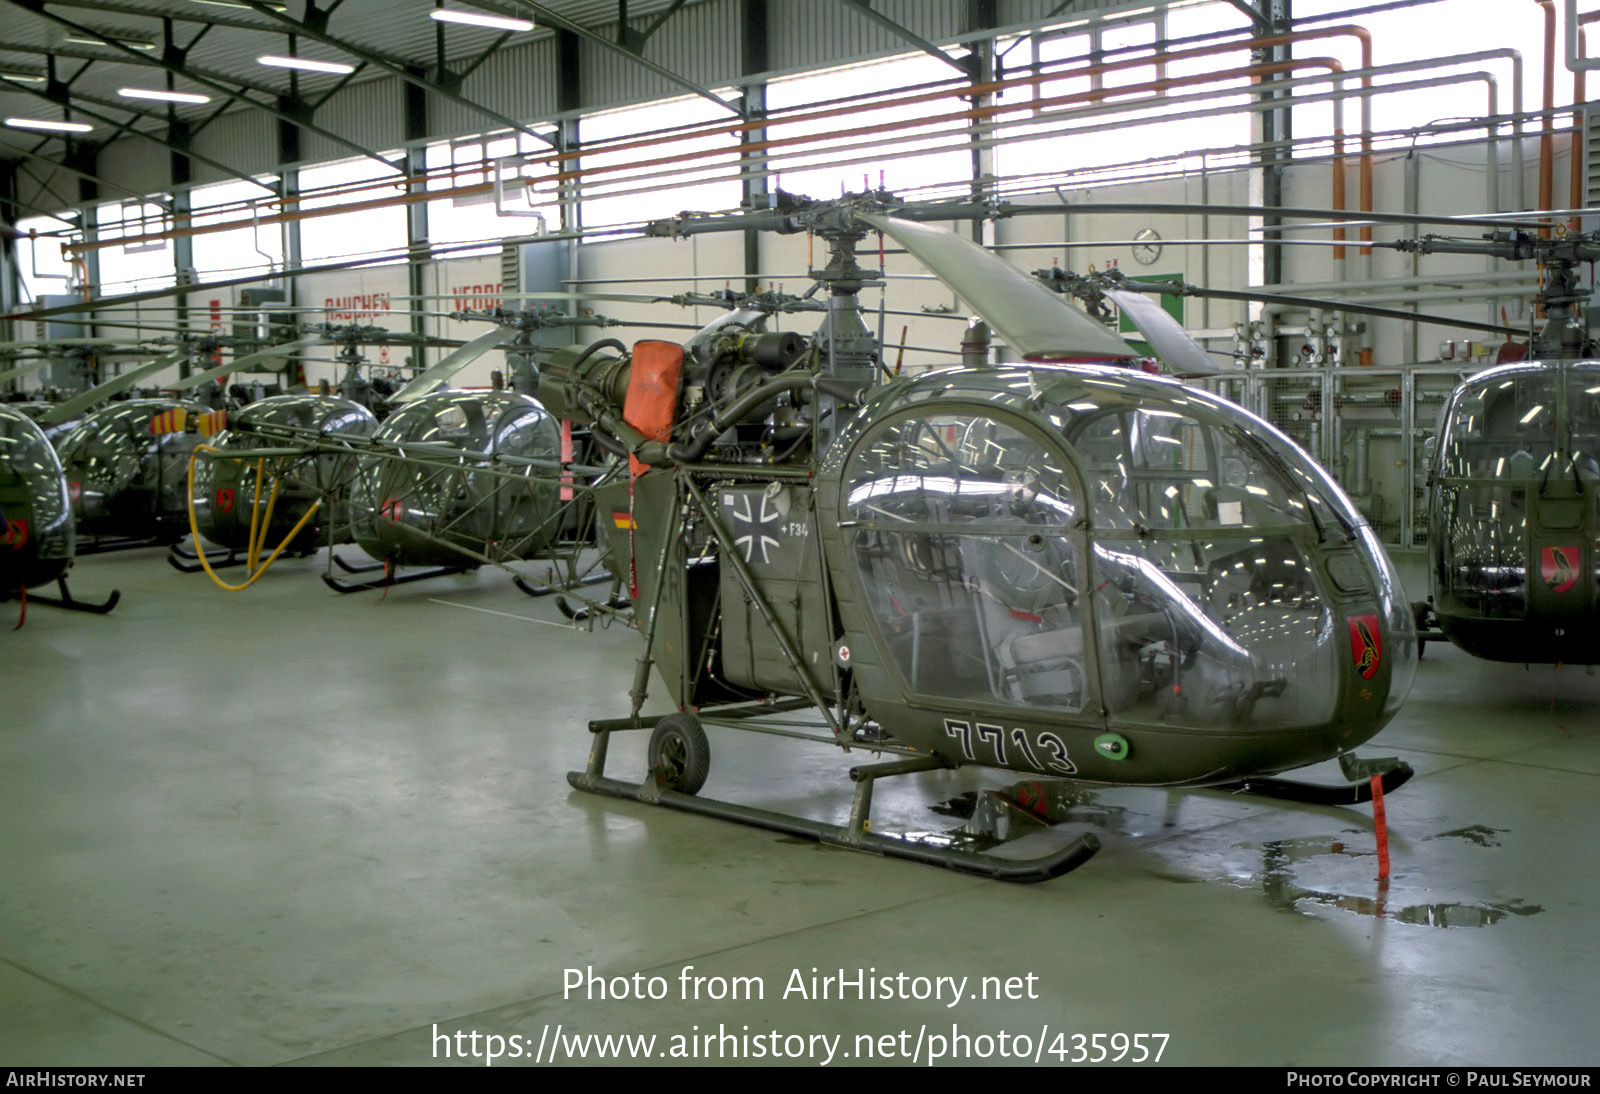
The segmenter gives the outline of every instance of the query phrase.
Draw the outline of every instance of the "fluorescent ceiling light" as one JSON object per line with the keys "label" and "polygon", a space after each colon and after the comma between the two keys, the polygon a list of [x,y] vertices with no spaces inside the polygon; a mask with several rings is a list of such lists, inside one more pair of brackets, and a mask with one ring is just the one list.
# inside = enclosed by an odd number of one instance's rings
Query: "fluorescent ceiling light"
{"label": "fluorescent ceiling light", "polygon": [[430,17],[438,21],[486,27],[508,31],[524,32],[534,29],[535,25],[532,21],[489,14],[451,9],[435,9],[429,12]]}
{"label": "fluorescent ceiling light", "polygon": [[46,82],[46,76],[40,73],[22,70],[10,70],[0,69],[0,77],[20,82],[41,83]]}
{"label": "fluorescent ceiling light", "polygon": [[[206,5],[254,11],[250,5],[236,0],[192,0],[194,2]],[[265,6],[275,11],[282,12],[287,10],[287,4],[273,2],[266,2]]]}
{"label": "fluorescent ceiling light", "polygon": [[93,126],[84,123],[15,117],[5,119],[5,123],[8,127],[27,129],[68,132],[87,132],[92,130]]}
{"label": "fluorescent ceiling light", "polygon": [[64,38],[65,42],[95,46],[120,45],[132,49],[150,51],[156,48],[154,43],[144,40],[126,37],[113,34],[81,35],[70,33]]}
{"label": "fluorescent ceiling light", "polygon": [[137,88],[120,88],[118,94],[124,97],[168,102],[201,104],[211,102],[210,96],[199,94],[165,90]]}
{"label": "fluorescent ceiling light", "polygon": [[308,71],[335,74],[347,74],[354,71],[354,66],[343,63],[313,60],[299,57],[290,57],[271,55],[264,55],[257,58],[258,63],[264,65]]}

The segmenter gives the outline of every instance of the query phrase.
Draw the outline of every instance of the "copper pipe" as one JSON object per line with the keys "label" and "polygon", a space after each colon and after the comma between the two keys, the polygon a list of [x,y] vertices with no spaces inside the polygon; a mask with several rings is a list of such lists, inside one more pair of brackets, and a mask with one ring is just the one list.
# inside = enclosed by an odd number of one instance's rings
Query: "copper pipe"
{"label": "copper pipe", "polygon": [[[1585,69],[1579,68],[1573,72],[1573,133],[1571,145],[1569,208],[1583,208],[1585,204],[1584,181],[1584,150],[1585,140],[1582,105],[1586,102],[1586,88]],[[1586,38],[1586,29],[1580,26],[1577,34],[1578,58],[1587,57]],[[1569,229],[1576,232],[1581,230],[1581,218],[1575,216],[1569,220]]]}
{"label": "copper pipe", "polygon": [[[1097,89],[1022,103],[973,108],[917,120],[917,128],[951,122],[983,120],[1002,114],[1097,101],[1110,94],[1155,93],[1175,88],[1283,73],[1310,66],[1328,68],[1332,73],[1343,72],[1342,65],[1334,58],[1309,58],[1167,79],[1109,89]],[[135,238],[142,240],[181,238],[239,227],[242,223],[279,224],[326,216],[380,209],[443,198],[491,192],[492,182],[446,190],[422,191],[311,210],[302,209],[263,217],[258,220],[170,230]],[[533,180],[556,184],[589,176],[642,167],[666,166],[711,155],[739,157],[750,152],[810,143],[818,137],[807,135],[745,143],[725,149],[703,150],[623,164],[576,169]],[[825,134],[827,140],[903,131],[908,127],[902,122],[887,122]],[[1333,186],[1337,208],[1344,212],[1345,189],[1341,159],[1336,159]],[[86,251],[131,241],[128,237],[69,245],[73,251]],[[1336,148],[1342,148],[1342,127],[1336,126]]]}
{"label": "copper pipe", "polygon": [[[559,154],[529,154],[523,162],[555,165],[589,155],[643,148],[657,148],[664,144],[779,125],[834,118],[954,97],[974,97],[1059,80],[1262,48],[1337,37],[1355,37],[1360,45],[1363,69],[1372,67],[1371,33],[1358,25],[1348,24],[1221,43],[1153,55],[1052,70],[975,85],[968,84],[841,107],[772,115],[756,121],[731,120],[684,128],[662,136],[628,137],[591,144]],[[373,189],[400,189],[445,177],[450,178],[483,171],[479,164],[451,164],[439,171],[421,175],[338,184],[269,203],[287,205]],[[1371,212],[1370,133],[1363,138],[1362,211]],[[480,192],[470,189],[437,191],[442,195]],[[637,164],[612,165],[611,171],[657,161],[641,161]],[[727,151],[719,149],[701,153],[709,156]],[[1363,87],[1371,87],[1371,77],[1363,77]],[[217,212],[230,206],[217,206],[207,212]]]}
{"label": "copper pipe", "polygon": [[[976,96],[1058,80],[1153,65],[1159,60],[1153,55],[1056,70],[977,85],[967,85],[849,106],[749,121],[739,120],[683,130],[661,138],[631,138],[552,155],[538,155],[535,161],[553,165],[591,153],[620,151],[800,121],[823,120],[944,98]],[[234,229],[249,223],[276,224],[324,215],[391,207],[429,200],[491,192],[492,182],[345,204],[326,210],[286,212],[249,222],[239,221],[113,240],[68,245],[75,251],[91,250],[117,243],[160,240]],[[1357,25],[1340,25],[1260,38],[1240,40],[1162,54],[1161,63],[1332,37],[1356,37],[1361,44],[1363,68],[1371,68],[1371,34]],[[745,143],[732,147],[557,173],[537,181],[562,182],[597,174],[721,155],[740,154],[817,139],[811,136]],[[994,114],[1097,99],[1109,93],[1103,89],[1082,95],[1054,97],[1017,106],[981,108],[918,120],[918,127],[956,120],[974,120]],[[1114,94],[1164,89],[1290,70],[1254,65],[1249,68],[1119,87]],[[370,189],[404,189],[436,176],[425,175],[341,185],[277,202],[282,208],[315,198]],[[1361,212],[1372,212],[1373,197],[1370,128],[1363,126],[1360,168]],[[1342,112],[1336,112],[1335,195],[1343,194]],[[900,122],[829,133],[826,139],[867,134],[905,127]],[[477,170],[475,166],[449,165],[449,176]],[[1361,228],[1363,242],[1370,242],[1371,226]],[[1304,63],[1322,65],[1333,59],[1315,59]],[[1363,77],[1363,87],[1371,87],[1370,77]]]}
{"label": "copper pipe", "polygon": [[[1545,27],[1543,89],[1543,130],[1540,140],[1539,206],[1542,211],[1553,208],[1553,120],[1555,91],[1556,15],[1554,0],[1533,0],[1543,9]],[[1540,230],[1541,237],[1550,238],[1551,228],[1545,227]]]}

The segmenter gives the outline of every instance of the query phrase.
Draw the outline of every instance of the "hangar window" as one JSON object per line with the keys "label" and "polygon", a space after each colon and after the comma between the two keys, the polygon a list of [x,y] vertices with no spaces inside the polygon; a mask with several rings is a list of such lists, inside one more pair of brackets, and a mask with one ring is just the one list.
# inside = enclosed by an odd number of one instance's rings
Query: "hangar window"
{"label": "hangar window", "polygon": [[191,194],[192,224],[198,228],[227,224],[240,225],[226,230],[200,233],[193,238],[193,263],[199,278],[236,276],[266,271],[283,262],[283,230],[280,224],[259,224],[260,219],[280,213],[281,205],[266,194],[260,187],[242,180],[194,189]]}
{"label": "hangar window", "polygon": [[[1527,12],[1493,18],[1451,18],[1436,5],[1367,13],[1358,20],[1372,35],[1377,67],[1422,60],[1432,62],[1426,70],[1377,77],[1377,84],[1407,84],[1407,90],[1373,96],[1371,113],[1374,131],[1393,135],[1378,144],[1409,148],[1412,144],[1483,139],[1483,121],[1492,111],[1487,83],[1480,77],[1431,87],[1417,85],[1443,76],[1488,73],[1499,82],[1498,115],[1542,109],[1542,86],[1538,75],[1543,46],[1543,20],[1538,7],[1527,3]],[[1294,12],[1297,23],[1327,26],[1344,21],[1338,14],[1349,7],[1348,0],[1296,0]],[[1482,58],[1450,66],[1449,57],[1507,48],[1519,51],[1524,59],[1522,103],[1514,102],[1511,58]],[[1360,67],[1361,55],[1353,39],[1331,38],[1313,43],[1316,53],[1333,55],[1350,71]],[[1312,105],[1296,109],[1293,125],[1297,137],[1327,132],[1328,108]],[[1556,105],[1572,102],[1570,81],[1556,79]],[[1346,133],[1359,133],[1359,108],[1351,95]],[[1509,138],[1509,125],[1500,134]]]}
{"label": "hangar window", "polygon": [[[739,173],[737,116],[697,96],[688,96],[584,116],[578,129],[585,148],[580,160],[581,218],[584,226],[629,225],[672,216],[684,210],[710,211],[737,208],[742,198]],[[536,194],[553,194],[554,182],[536,185]]]}
{"label": "hangar window", "polygon": [[[1248,102],[1249,77],[1220,75],[1251,64],[1248,50],[1212,52],[1193,46],[1173,46],[1177,61],[1156,52],[1156,42],[1223,30],[1232,22],[1248,27],[1241,13],[1221,5],[1207,4],[1109,22],[1078,22],[1041,33],[998,42],[1002,77],[1013,83],[998,98],[1000,105],[1029,109],[1001,112],[996,123],[995,172],[1005,178],[1070,174],[1074,181],[1152,176],[1199,165],[1196,153],[1208,152],[1208,162],[1251,139],[1249,116],[1225,110]],[[1239,95],[1217,95],[1236,86]]]}
{"label": "hangar window", "polygon": [[[941,87],[954,87],[963,81],[953,68],[921,53],[866,65],[858,65],[772,81],[767,92],[768,109],[794,119],[774,121],[768,128],[768,171],[786,191],[821,198],[883,186],[898,193],[922,191],[918,196],[935,196],[938,190],[966,193],[972,176],[971,141],[966,101],[954,94],[936,94]],[[840,90],[849,90],[851,102],[840,102]]]}
{"label": "hangar window", "polygon": [[20,233],[39,232],[37,239],[22,238],[17,241],[16,252],[23,288],[28,297],[35,300],[42,294],[60,294],[66,291],[72,274],[71,263],[63,253],[62,246],[74,230],[74,224],[52,217],[41,216],[18,219],[16,226]]}
{"label": "hangar window", "polygon": [[[539,216],[548,232],[562,228],[552,175],[559,167],[550,144],[529,135],[504,132],[430,144],[425,152],[429,192],[442,195],[428,202],[428,239],[435,246],[494,240],[539,231]],[[451,251],[451,257],[467,257],[478,251]],[[537,131],[555,134],[555,126],[538,126]],[[495,187],[498,178],[502,196],[497,209]],[[498,253],[497,242],[480,253]]]}
{"label": "hangar window", "polygon": [[[347,213],[320,216],[301,222],[301,256],[306,265],[383,252],[395,252],[395,261],[401,261],[407,242],[406,212],[404,206],[392,205],[382,208],[353,210]],[[401,171],[392,167],[387,170],[368,156],[301,169],[299,183],[304,197],[299,208],[309,211],[367,203],[401,194]]]}
{"label": "hangar window", "polygon": [[102,240],[127,240],[98,250],[101,291],[107,295],[162,288],[175,283],[173,250],[168,239],[151,239],[171,229],[172,224],[165,207],[166,196],[156,196],[151,199],[102,204],[97,209],[98,237]]}

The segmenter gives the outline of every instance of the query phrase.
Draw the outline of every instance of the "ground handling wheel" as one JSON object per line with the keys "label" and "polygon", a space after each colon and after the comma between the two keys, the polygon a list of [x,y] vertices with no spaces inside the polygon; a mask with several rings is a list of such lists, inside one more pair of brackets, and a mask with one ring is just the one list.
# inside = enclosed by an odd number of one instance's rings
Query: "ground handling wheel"
{"label": "ground handling wheel", "polygon": [[648,752],[649,769],[661,787],[693,796],[701,789],[709,772],[710,752],[707,737],[698,719],[689,712],[667,715],[658,722],[649,741]]}

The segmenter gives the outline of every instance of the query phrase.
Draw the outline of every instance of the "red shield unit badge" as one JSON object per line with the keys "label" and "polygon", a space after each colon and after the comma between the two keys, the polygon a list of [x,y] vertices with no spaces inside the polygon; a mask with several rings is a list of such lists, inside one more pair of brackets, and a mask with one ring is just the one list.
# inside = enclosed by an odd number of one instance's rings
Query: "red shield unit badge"
{"label": "red shield unit badge", "polygon": [[1563,546],[1555,547],[1547,546],[1542,548],[1541,561],[1541,577],[1548,587],[1556,594],[1564,593],[1571,589],[1577,582],[1581,557],[1580,549],[1576,546]]}
{"label": "red shield unit badge", "polygon": [[1353,660],[1363,679],[1369,680],[1374,677],[1381,662],[1381,644],[1378,617],[1374,614],[1348,617],[1348,624],[1352,647]]}

